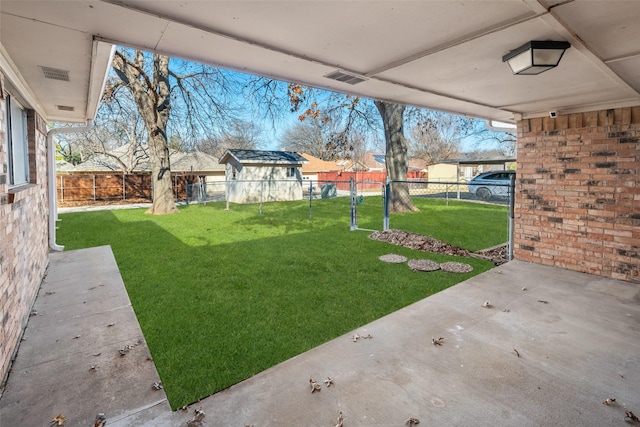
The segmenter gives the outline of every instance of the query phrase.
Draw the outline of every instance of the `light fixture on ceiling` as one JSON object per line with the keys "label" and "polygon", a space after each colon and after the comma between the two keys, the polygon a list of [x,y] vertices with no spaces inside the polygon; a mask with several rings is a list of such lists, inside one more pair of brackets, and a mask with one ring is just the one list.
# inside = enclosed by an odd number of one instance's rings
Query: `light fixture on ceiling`
{"label": "light fixture on ceiling", "polygon": [[548,70],[557,66],[565,51],[571,46],[569,42],[563,41],[530,41],[514,50],[503,56],[502,61],[508,63],[514,74],[525,75],[536,75]]}

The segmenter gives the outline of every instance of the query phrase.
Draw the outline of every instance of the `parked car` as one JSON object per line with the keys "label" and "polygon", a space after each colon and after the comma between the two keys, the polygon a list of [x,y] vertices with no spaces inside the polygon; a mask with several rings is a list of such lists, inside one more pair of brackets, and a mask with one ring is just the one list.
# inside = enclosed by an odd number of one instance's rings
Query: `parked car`
{"label": "parked car", "polygon": [[469,182],[468,186],[469,192],[476,195],[480,199],[486,201],[490,200],[493,196],[500,197],[509,197],[509,186],[511,177],[515,176],[515,171],[511,170],[505,170],[503,171],[492,171],[480,173]]}

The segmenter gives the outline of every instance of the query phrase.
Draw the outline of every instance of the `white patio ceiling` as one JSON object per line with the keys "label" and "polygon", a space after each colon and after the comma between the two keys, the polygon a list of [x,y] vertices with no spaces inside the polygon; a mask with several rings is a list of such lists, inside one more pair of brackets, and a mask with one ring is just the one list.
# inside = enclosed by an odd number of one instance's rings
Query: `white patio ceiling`
{"label": "white patio ceiling", "polygon": [[[0,46],[12,61],[0,64],[13,77],[20,75],[33,91],[32,96],[50,120],[83,121],[94,116],[108,62],[110,44],[121,44],[238,70],[366,97],[511,122],[522,117],[546,116],[551,109],[563,113],[636,105],[640,105],[640,1],[585,0],[353,1],[166,1],[131,0],[21,1],[1,0]],[[530,40],[566,40],[572,44],[557,68],[536,76],[513,76],[501,56]],[[337,69],[366,78],[362,83],[351,85],[324,77]],[[68,71],[69,81],[46,79],[41,66]]]}

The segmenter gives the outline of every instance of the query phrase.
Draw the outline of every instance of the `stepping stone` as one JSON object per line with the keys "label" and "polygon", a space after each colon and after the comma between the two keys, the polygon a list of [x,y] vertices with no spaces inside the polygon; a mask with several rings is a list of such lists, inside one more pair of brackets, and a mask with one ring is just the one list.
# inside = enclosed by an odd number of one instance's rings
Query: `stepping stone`
{"label": "stepping stone", "polygon": [[414,271],[428,272],[433,271],[439,270],[441,268],[439,263],[426,259],[413,259],[408,262],[408,266]]}
{"label": "stepping stone", "polygon": [[469,264],[458,262],[446,262],[440,264],[440,268],[444,271],[452,273],[465,273],[473,271],[473,267]]}
{"label": "stepping stone", "polygon": [[407,259],[405,256],[394,254],[387,254],[379,257],[380,260],[387,263],[403,263],[407,261]]}

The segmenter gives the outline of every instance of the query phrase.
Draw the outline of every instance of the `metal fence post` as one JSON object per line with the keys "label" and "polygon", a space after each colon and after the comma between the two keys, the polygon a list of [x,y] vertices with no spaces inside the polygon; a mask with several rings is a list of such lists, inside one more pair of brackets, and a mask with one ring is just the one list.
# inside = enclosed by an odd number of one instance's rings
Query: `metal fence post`
{"label": "metal fence post", "polygon": [[514,233],[513,228],[514,219],[515,193],[515,173],[510,177],[509,198],[509,208],[508,231],[508,259],[509,261],[513,260],[513,237]]}
{"label": "metal fence post", "polygon": [[126,200],[126,186],[125,175],[123,172],[122,177],[122,194],[123,200]]}
{"label": "metal fence post", "polygon": [[313,182],[310,178],[309,183],[309,220],[312,221],[312,200]]}
{"label": "metal fence post", "polygon": [[261,185],[260,198],[259,213],[261,216],[262,212],[263,197],[264,185],[264,180],[262,180],[260,181]]}
{"label": "metal fence post", "polygon": [[352,175],[350,178],[350,193],[351,213],[350,230],[353,231],[357,229],[357,202],[356,200],[357,196],[357,192],[355,182]]}
{"label": "metal fence post", "polygon": [[391,182],[388,177],[386,183],[384,187],[383,202],[383,231],[389,230],[389,199]]}

